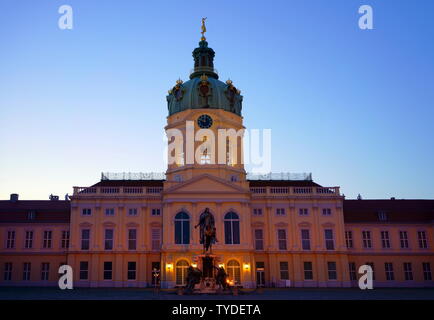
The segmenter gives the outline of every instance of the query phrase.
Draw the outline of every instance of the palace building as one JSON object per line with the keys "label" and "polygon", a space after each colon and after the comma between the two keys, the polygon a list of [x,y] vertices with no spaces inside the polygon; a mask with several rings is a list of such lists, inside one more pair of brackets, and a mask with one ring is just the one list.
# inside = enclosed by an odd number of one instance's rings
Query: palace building
{"label": "palace building", "polygon": [[[194,68],[187,81],[178,80],[167,96],[168,108],[166,131],[181,133],[169,140],[169,145],[178,139],[181,150],[168,148],[175,161],[169,162],[165,176],[138,174],[103,174],[101,181],[89,187],[76,187],[68,200],[32,201],[20,200],[14,193],[9,200],[0,201],[0,286],[57,286],[59,265],[67,264],[73,268],[74,287],[153,287],[172,288],[186,285],[187,269],[190,265],[204,269],[203,257],[210,256],[214,265],[225,268],[231,284],[253,289],[258,286],[277,287],[357,287],[358,269],[363,264],[370,264],[374,272],[374,286],[434,287],[434,200],[346,200],[338,187],[321,186],[313,181],[310,176],[272,175],[258,177],[247,175],[242,162],[242,147],[234,148],[243,137],[242,95],[231,80],[221,82],[214,66],[214,53],[203,35],[199,45],[193,52]],[[207,207],[215,220],[216,240],[210,254],[204,254],[197,223]],[[241,133],[235,138],[224,136],[225,147],[213,148],[209,133],[218,138],[220,129]],[[195,138],[189,137],[188,124],[194,129]],[[188,150],[197,150],[197,157],[187,155]]]}

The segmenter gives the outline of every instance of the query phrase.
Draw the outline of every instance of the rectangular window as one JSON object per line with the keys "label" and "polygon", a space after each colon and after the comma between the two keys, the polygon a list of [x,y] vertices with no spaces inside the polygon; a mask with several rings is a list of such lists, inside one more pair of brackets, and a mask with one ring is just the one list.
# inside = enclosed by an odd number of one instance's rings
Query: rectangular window
{"label": "rectangular window", "polygon": [[372,262],[366,262],[365,264],[370,266],[372,270],[372,280],[375,280],[375,274],[374,263]]}
{"label": "rectangular window", "polygon": [[31,263],[29,262],[24,262],[23,265],[23,279],[24,281],[28,281],[30,280],[31,268]]}
{"label": "rectangular window", "polygon": [[412,264],[408,262],[406,262],[403,264],[404,268],[404,272],[405,280],[410,281],[408,280],[413,280]]}
{"label": "rectangular window", "polygon": [[264,250],[264,244],[263,233],[263,229],[255,229],[254,233],[255,235],[255,250]]}
{"label": "rectangular window", "polygon": [[152,216],[160,216],[160,209],[158,208],[153,208],[151,212]]}
{"label": "rectangular window", "polygon": [[115,209],[113,208],[106,208],[105,211],[105,215],[108,216],[114,216],[115,214]]}
{"label": "rectangular window", "polygon": [[408,236],[407,231],[401,231],[399,232],[400,238],[400,245],[401,249],[408,249],[409,247]]}
{"label": "rectangular window", "polygon": [[385,265],[386,280],[390,281],[394,280],[394,276],[393,265],[391,262],[386,262]]}
{"label": "rectangular window", "polygon": [[127,275],[127,279],[130,280],[135,280],[136,278],[136,262],[128,262]]}
{"label": "rectangular window", "polygon": [[423,268],[423,272],[424,278],[425,281],[429,281],[432,280],[432,277],[430,263],[428,262],[423,262],[422,264]]}
{"label": "rectangular window", "polygon": [[113,248],[113,243],[114,233],[113,229],[105,229],[105,234],[104,249],[107,250],[112,250]]}
{"label": "rectangular window", "polygon": [[280,279],[283,280],[289,280],[289,273],[288,262],[280,262]]}
{"label": "rectangular window", "polygon": [[92,212],[93,211],[89,208],[83,208],[82,211],[82,215],[85,216],[91,216]]}
{"label": "rectangular window", "polygon": [[287,250],[287,246],[286,231],[285,229],[278,229],[278,244],[279,250]]}
{"label": "rectangular window", "polygon": [[27,219],[30,220],[34,220],[36,216],[36,212],[32,210],[28,212],[27,215]]}
{"label": "rectangular window", "polygon": [[299,211],[299,215],[302,216],[307,216],[308,214],[308,209],[306,208],[300,208]]}
{"label": "rectangular window", "polygon": [[61,248],[65,249],[69,248],[69,242],[70,236],[70,232],[66,230],[65,230],[63,231],[62,231]]}
{"label": "rectangular window", "polygon": [[104,262],[103,279],[106,280],[112,280],[112,263],[111,261],[107,261],[105,262]]}
{"label": "rectangular window", "polygon": [[391,247],[390,244],[389,232],[387,231],[381,231],[381,238],[382,244],[382,248],[389,248]]}
{"label": "rectangular window", "polygon": [[79,279],[82,280],[88,280],[88,275],[89,265],[88,261],[80,261]]}
{"label": "rectangular window", "polygon": [[43,241],[43,248],[52,248],[52,231],[48,230],[46,230],[45,232],[44,230]]}
{"label": "rectangular window", "polygon": [[419,248],[424,249],[428,248],[426,233],[425,231],[420,231],[419,230],[418,235]]}
{"label": "rectangular window", "polygon": [[131,216],[137,216],[138,211],[137,208],[130,208],[128,211],[128,215]]}
{"label": "rectangular window", "polygon": [[262,216],[262,208],[254,208],[253,211],[253,215],[258,216]]}
{"label": "rectangular window", "polygon": [[323,208],[322,213],[324,216],[330,216],[331,214],[331,209],[329,208]]}
{"label": "rectangular window", "polygon": [[307,229],[302,229],[301,231],[302,245],[302,249],[305,250],[311,250],[310,241],[310,231]]}
{"label": "rectangular window", "polygon": [[25,240],[25,245],[24,245],[26,249],[31,249],[33,246],[33,231],[26,231]]}
{"label": "rectangular window", "polygon": [[366,248],[372,248],[371,232],[369,231],[362,231],[363,247]]}
{"label": "rectangular window", "polygon": [[345,236],[346,246],[348,249],[353,248],[353,240],[352,231],[345,231]]}
{"label": "rectangular window", "polygon": [[6,262],[4,265],[4,280],[7,281],[11,281],[12,279],[12,263],[10,262]]}
{"label": "rectangular window", "polygon": [[285,208],[276,208],[276,215],[281,215],[279,216],[285,215]]}
{"label": "rectangular window", "polygon": [[152,250],[156,251],[160,250],[161,242],[161,229],[159,228],[154,228],[151,230],[152,244]]}
{"label": "rectangular window", "polygon": [[46,262],[43,262],[41,266],[41,280],[43,281],[47,281],[49,278],[49,268],[50,264]]}
{"label": "rectangular window", "polygon": [[328,270],[328,279],[331,280],[337,280],[337,275],[336,262],[327,262]]}
{"label": "rectangular window", "polygon": [[135,229],[129,229],[128,232],[128,250],[136,250],[137,234],[137,230]]}
{"label": "rectangular window", "polygon": [[313,269],[312,262],[304,262],[304,279],[307,280],[313,280]]}
{"label": "rectangular window", "polygon": [[9,230],[11,231],[7,231],[7,238],[6,245],[7,249],[11,249],[15,248],[15,231],[13,230]]}
{"label": "rectangular window", "polygon": [[81,232],[81,250],[89,250],[90,244],[90,229],[82,229]]}
{"label": "rectangular window", "polygon": [[379,211],[378,214],[378,219],[381,221],[385,221],[387,220],[387,216],[386,212],[382,211]]}
{"label": "rectangular window", "polygon": [[326,248],[328,250],[334,250],[334,243],[333,230],[331,229],[325,229],[324,232]]}
{"label": "rectangular window", "polygon": [[356,264],[353,262],[349,262],[349,270],[350,280],[352,281],[356,281],[357,279],[356,268]]}

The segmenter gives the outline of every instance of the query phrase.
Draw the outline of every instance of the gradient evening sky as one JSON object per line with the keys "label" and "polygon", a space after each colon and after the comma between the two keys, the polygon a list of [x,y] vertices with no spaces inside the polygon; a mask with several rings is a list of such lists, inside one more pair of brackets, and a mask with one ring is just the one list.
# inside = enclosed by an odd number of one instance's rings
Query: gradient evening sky
{"label": "gradient evening sky", "polygon": [[[207,41],[216,52],[215,65],[222,81],[231,78],[244,95],[243,114],[246,128],[272,128],[272,172],[312,172],[315,181],[326,186],[340,186],[347,198],[355,198],[359,192],[364,198],[434,198],[434,129],[434,1],[362,0],[306,1],[91,1],[87,0],[39,1],[1,0],[0,8],[0,199],[8,199],[10,193],[20,193],[20,199],[47,199],[50,193],[62,196],[72,192],[72,186],[88,186],[99,181],[101,171],[126,172],[162,171],[163,131],[167,114],[166,94],[179,76],[186,81],[193,64],[191,53],[199,42],[201,17],[207,17]],[[74,9],[74,30],[58,29],[58,8],[65,3]],[[370,4],[374,11],[374,30],[358,29],[359,5]]]}

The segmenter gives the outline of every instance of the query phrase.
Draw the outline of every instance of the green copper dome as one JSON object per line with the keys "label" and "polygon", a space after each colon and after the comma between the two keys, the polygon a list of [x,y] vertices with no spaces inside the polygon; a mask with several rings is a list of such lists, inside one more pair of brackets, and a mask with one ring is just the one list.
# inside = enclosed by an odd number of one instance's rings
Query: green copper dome
{"label": "green copper dome", "polygon": [[199,47],[193,50],[193,57],[195,62],[194,67],[189,80],[185,82],[178,80],[167,96],[169,115],[189,109],[222,109],[236,114],[241,116],[242,102],[243,97],[240,95],[240,91],[233,85],[231,80],[227,80],[226,83],[218,80],[218,76],[213,63],[215,53],[213,49],[208,47],[208,43],[204,40],[199,42]]}

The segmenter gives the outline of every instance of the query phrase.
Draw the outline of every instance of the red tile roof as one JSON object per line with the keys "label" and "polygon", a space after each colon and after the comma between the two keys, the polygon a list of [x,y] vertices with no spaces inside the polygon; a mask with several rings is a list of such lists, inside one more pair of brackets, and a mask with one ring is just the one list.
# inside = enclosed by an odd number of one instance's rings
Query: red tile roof
{"label": "red tile roof", "polygon": [[[19,200],[15,202],[6,200],[8,201],[0,201],[0,223],[69,223],[70,219],[70,202],[60,200],[56,201],[44,200]],[[31,220],[27,217],[30,211],[35,211],[35,219]]]}
{"label": "red tile roof", "polygon": [[[375,222],[390,223],[434,223],[434,200],[391,200],[344,200],[343,210],[345,223],[371,223]],[[386,221],[380,221],[379,216],[379,212],[385,212],[387,219]]]}

